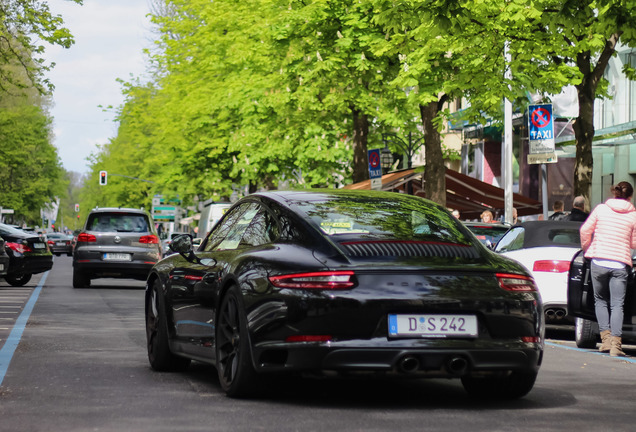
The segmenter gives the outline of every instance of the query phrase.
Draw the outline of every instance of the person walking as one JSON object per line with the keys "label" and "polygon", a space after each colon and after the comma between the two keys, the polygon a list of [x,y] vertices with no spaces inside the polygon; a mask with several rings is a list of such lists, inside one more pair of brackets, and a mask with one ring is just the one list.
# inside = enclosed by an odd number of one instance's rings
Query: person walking
{"label": "person walking", "polygon": [[600,352],[609,352],[611,356],[626,356],[622,349],[622,341],[623,309],[626,292],[628,276],[632,266],[631,249],[636,249],[636,208],[632,205],[633,187],[629,182],[621,182],[612,189],[614,197],[595,207],[580,229],[581,244],[585,257],[591,259],[591,276],[595,301],[595,312],[601,335],[601,343]]}
{"label": "person walking", "polygon": [[578,196],[574,198],[571,212],[563,220],[570,221],[580,221],[582,222],[586,220],[590,213],[585,212],[585,200],[583,196]]}

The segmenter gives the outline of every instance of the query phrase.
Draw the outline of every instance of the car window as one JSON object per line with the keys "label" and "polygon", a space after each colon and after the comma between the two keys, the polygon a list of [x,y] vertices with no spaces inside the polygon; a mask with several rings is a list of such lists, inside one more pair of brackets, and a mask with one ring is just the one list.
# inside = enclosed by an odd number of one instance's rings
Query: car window
{"label": "car window", "polygon": [[511,251],[515,250],[522,249],[524,244],[525,230],[523,227],[514,227],[509,230],[499,241],[496,246],[495,251],[498,252],[502,252]]}
{"label": "car window", "polygon": [[243,246],[257,246],[271,242],[278,237],[278,225],[273,215],[263,208],[258,212],[255,216],[246,230],[241,240],[240,245]]}
{"label": "car window", "polygon": [[279,225],[279,241],[288,242],[304,242],[305,235],[303,234],[303,230],[299,228],[297,223],[292,215],[289,214],[287,210],[274,203],[269,203],[268,205],[278,219]]}
{"label": "car window", "polygon": [[394,200],[388,201],[384,198],[369,198],[359,199],[354,195],[331,196],[326,200],[302,201],[295,203],[324,234],[331,236],[354,236],[359,238],[452,243],[469,245],[473,244],[474,238],[465,233],[460,224],[452,215],[428,204],[423,200],[402,199],[397,193]]}
{"label": "car window", "polygon": [[548,232],[548,237],[553,244],[558,245],[565,246],[580,247],[580,234],[579,230],[575,229],[553,229]]}
{"label": "car window", "polygon": [[87,223],[87,230],[99,232],[148,232],[150,231],[147,219],[144,215],[140,214],[118,213],[94,213],[89,216]]}
{"label": "car window", "polygon": [[209,235],[204,250],[208,251],[236,249],[240,243],[242,237],[251,221],[258,212],[259,208],[258,203],[248,202],[240,205],[228,213]]}

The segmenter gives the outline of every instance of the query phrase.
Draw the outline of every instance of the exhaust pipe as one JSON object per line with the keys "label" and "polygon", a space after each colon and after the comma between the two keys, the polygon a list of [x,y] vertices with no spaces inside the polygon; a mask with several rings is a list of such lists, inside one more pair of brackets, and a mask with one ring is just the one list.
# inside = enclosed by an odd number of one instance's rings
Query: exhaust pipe
{"label": "exhaust pipe", "polygon": [[557,309],[555,313],[557,319],[563,319],[566,315],[566,311],[562,309]]}
{"label": "exhaust pipe", "polygon": [[414,373],[418,371],[420,367],[420,362],[417,357],[410,355],[406,355],[399,360],[398,364],[398,368],[400,372],[407,373]]}
{"label": "exhaust pipe", "polygon": [[460,356],[456,356],[448,359],[445,364],[446,370],[450,373],[457,376],[463,375],[467,372],[469,364],[466,358]]}
{"label": "exhaust pipe", "polygon": [[554,309],[548,309],[545,311],[545,315],[547,319],[553,319],[556,317],[556,313]]}

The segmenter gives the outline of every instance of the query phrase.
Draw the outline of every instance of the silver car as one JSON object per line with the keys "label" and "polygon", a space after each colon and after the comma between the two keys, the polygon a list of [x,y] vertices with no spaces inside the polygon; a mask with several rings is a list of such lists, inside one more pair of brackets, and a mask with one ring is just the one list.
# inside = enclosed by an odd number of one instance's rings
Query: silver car
{"label": "silver car", "polygon": [[160,242],[151,217],[149,213],[143,210],[127,208],[96,208],[89,213],[84,227],[78,235],[73,254],[73,286],[77,288],[90,287],[91,279],[102,278],[128,278],[144,280],[155,263],[161,259],[161,251]]}

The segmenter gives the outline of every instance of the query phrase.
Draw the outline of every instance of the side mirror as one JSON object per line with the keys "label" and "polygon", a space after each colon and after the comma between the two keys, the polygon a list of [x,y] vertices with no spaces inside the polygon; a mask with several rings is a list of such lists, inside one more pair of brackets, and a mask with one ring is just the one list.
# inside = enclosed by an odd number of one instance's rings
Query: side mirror
{"label": "side mirror", "polygon": [[187,255],[192,251],[193,245],[191,236],[186,234],[175,237],[169,245],[169,248],[173,251],[183,255]]}
{"label": "side mirror", "polygon": [[200,263],[199,258],[194,254],[193,247],[193,240],[191,235],[187,234],[176,236],[169,245],[169,249],[180,254],[188,261],[196,263]]}

